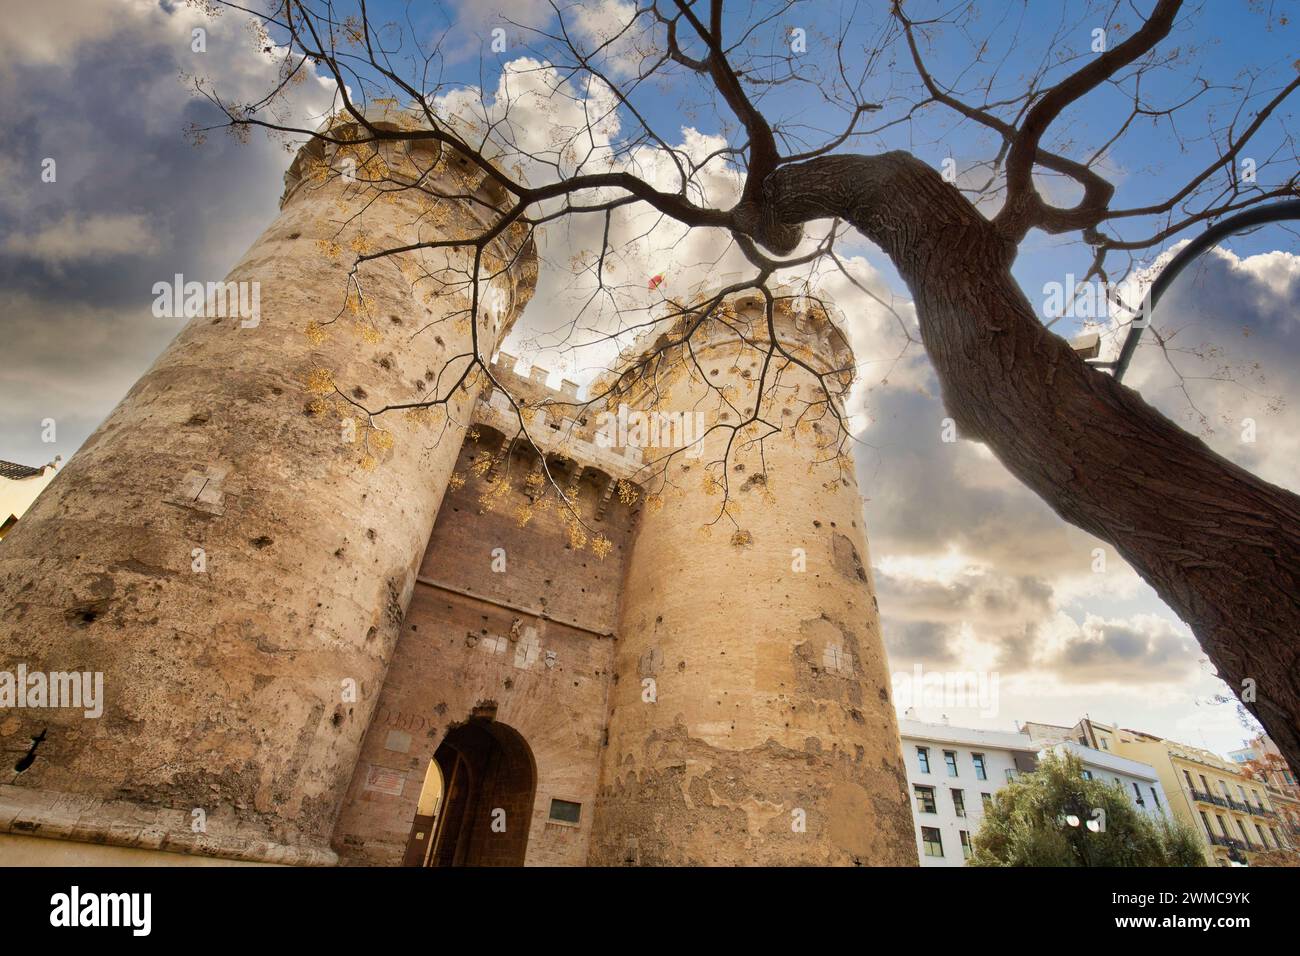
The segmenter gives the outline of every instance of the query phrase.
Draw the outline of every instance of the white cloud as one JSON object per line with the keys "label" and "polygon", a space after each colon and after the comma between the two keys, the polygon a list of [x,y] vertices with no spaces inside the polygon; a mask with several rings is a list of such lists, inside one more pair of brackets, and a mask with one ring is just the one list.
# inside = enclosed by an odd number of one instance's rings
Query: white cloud
{"label": "white cloud", "polygon": [[61,265],[80,260],[96,259],[127,255],[141,256],[155,254],[161,247],[163,237],[158,234],[159,226],[140,215],[113,215],[93,214],[83,218],[68,213],[63,219],[48,225],[29,236],[19,234],[9,235],[3,246],[4,251],[18,255],[38,259],[52,265]]}

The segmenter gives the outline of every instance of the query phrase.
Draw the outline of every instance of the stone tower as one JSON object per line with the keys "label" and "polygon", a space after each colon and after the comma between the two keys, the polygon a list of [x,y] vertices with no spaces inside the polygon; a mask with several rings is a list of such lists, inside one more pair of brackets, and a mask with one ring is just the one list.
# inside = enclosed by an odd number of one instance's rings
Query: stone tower
{"label": "stone tower", "polygon": [[[693,335],[690,357],[671,345],[676,328],[647,345],[659,355],[621,397],[631,406],[674,410],[703,409],[708,429],[699,457],[677,457],[668,464],[661,506],[644,508],[627,564],[591,855],[598,864],[914,864],[916,851],[854,471],[835,462],[839,425],[820,398],[819,374],[839,403],[852,379],[853,358],[847,343],[820,307],[794,310],[790,297],[777,299],[774,317],[780,351],[769,359],[765,304],[759,297],[733,297],[723,306],[724,321],[710,321]],[[778,408],[739,434],[731,430],[752,416],[760,390],[774,394]],[[733,520],[718,517],[723,494],[741,505]],[[726,473],[706,465],[727,460]]]}
{"label": "stone tower", "polygon": [[[464,254],[435,251],[379,259],[362,266],[349,294],[348,269],[355,253],[439,239],[482,222],[506,197],[477,182],[465,158],[402,146],[327,146],[316,140],[301,150],[287,175],[280,213],[226,278],[260,306],[260,315],[196,315],[42,495],[0,549],[0,670],[103,672],[103,716],[89,719],[77,708],[0,712],[0,750],[32,756],[25,770],[0,777],[0,855],[20,856],[24,834],[106,845],[63,851],[66,860],[139,860],[139,850],[164,849],[234,860],[332,864],[331,830],[379,694],[424,551],[484,378],[475,374],[454,390],[471,346]],[[480,354],[490,355],[532,293],[536,256],[518,233],[506,233],[484,257],[501,275],[484,293],[491,317],[480,322]],[[384,415],[372,429],[361,410],[448,394],[448,405],[423,416]],[[474,201],[440,200],[393,185],[419,177],[435,191],[474,194]],[[331,130],[338,139],[360,139],[358,127],[342,122]],[[374,117],[382,128],[402,125],[395,114]]]}

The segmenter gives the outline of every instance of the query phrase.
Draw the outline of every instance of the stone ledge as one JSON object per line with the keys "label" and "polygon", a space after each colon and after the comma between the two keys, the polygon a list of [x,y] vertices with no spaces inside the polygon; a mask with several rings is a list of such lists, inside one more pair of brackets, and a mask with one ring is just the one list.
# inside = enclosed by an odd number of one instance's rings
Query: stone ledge
{"label": "stone ledge", "polygon": [[332,866],[338,863],[337,853],[325,847],[284,845],[270,840],[253,827],[222,834],[193,832],[188,812],[132,803],[0,784],[0,833],[208,857],[238,861],[296,866]]}

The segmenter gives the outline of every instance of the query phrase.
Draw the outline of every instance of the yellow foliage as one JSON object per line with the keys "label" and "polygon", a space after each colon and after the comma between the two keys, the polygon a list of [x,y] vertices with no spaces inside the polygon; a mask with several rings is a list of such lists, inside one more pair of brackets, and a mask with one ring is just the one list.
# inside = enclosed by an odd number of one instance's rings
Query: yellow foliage
{"label": "yellow foliage", "polygon": [[585,546],[588,540],[588,535],[576,518],[571,515],[569,515],[566,527],[566,532],[570,546],[575,550],[582,550]]}
{"label": "yellow foliage", "polygon": [[629,506],[635,504],[639,497],[639,493],[633,484],[623,479],[618,479],[616,486],[617,492],[620,502]]}
{"label": "yellow foliage", "polygon": [[321,367],[314,367],[307,373],[306,388],[311,394],[326,395],[331,393],[335,390],[335,386],[331,371]]}
{"label": "yellow foliage", "polygon": [[328,333],[316,321],[309,321],[306,326],[305,333],[309,341],[314,345],[319,345],[328,338]]}

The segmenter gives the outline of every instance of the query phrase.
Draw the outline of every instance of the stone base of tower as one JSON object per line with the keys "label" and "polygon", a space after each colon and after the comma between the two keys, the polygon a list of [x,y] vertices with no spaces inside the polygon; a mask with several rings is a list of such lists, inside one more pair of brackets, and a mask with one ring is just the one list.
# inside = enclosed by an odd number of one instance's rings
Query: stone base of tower
{"label": "stone base of tower", "polygon": [[204,832],[195,832],[192,815],[186,811],[147,806],[127,801],[108,801],[76,795],[0,784],[0,866],[53,865],[94,866],[184,866],[251,865],[326,866],[337,864],[337,855],[327,847],[282,844],[256,828],[212,817],[203,821]]}

